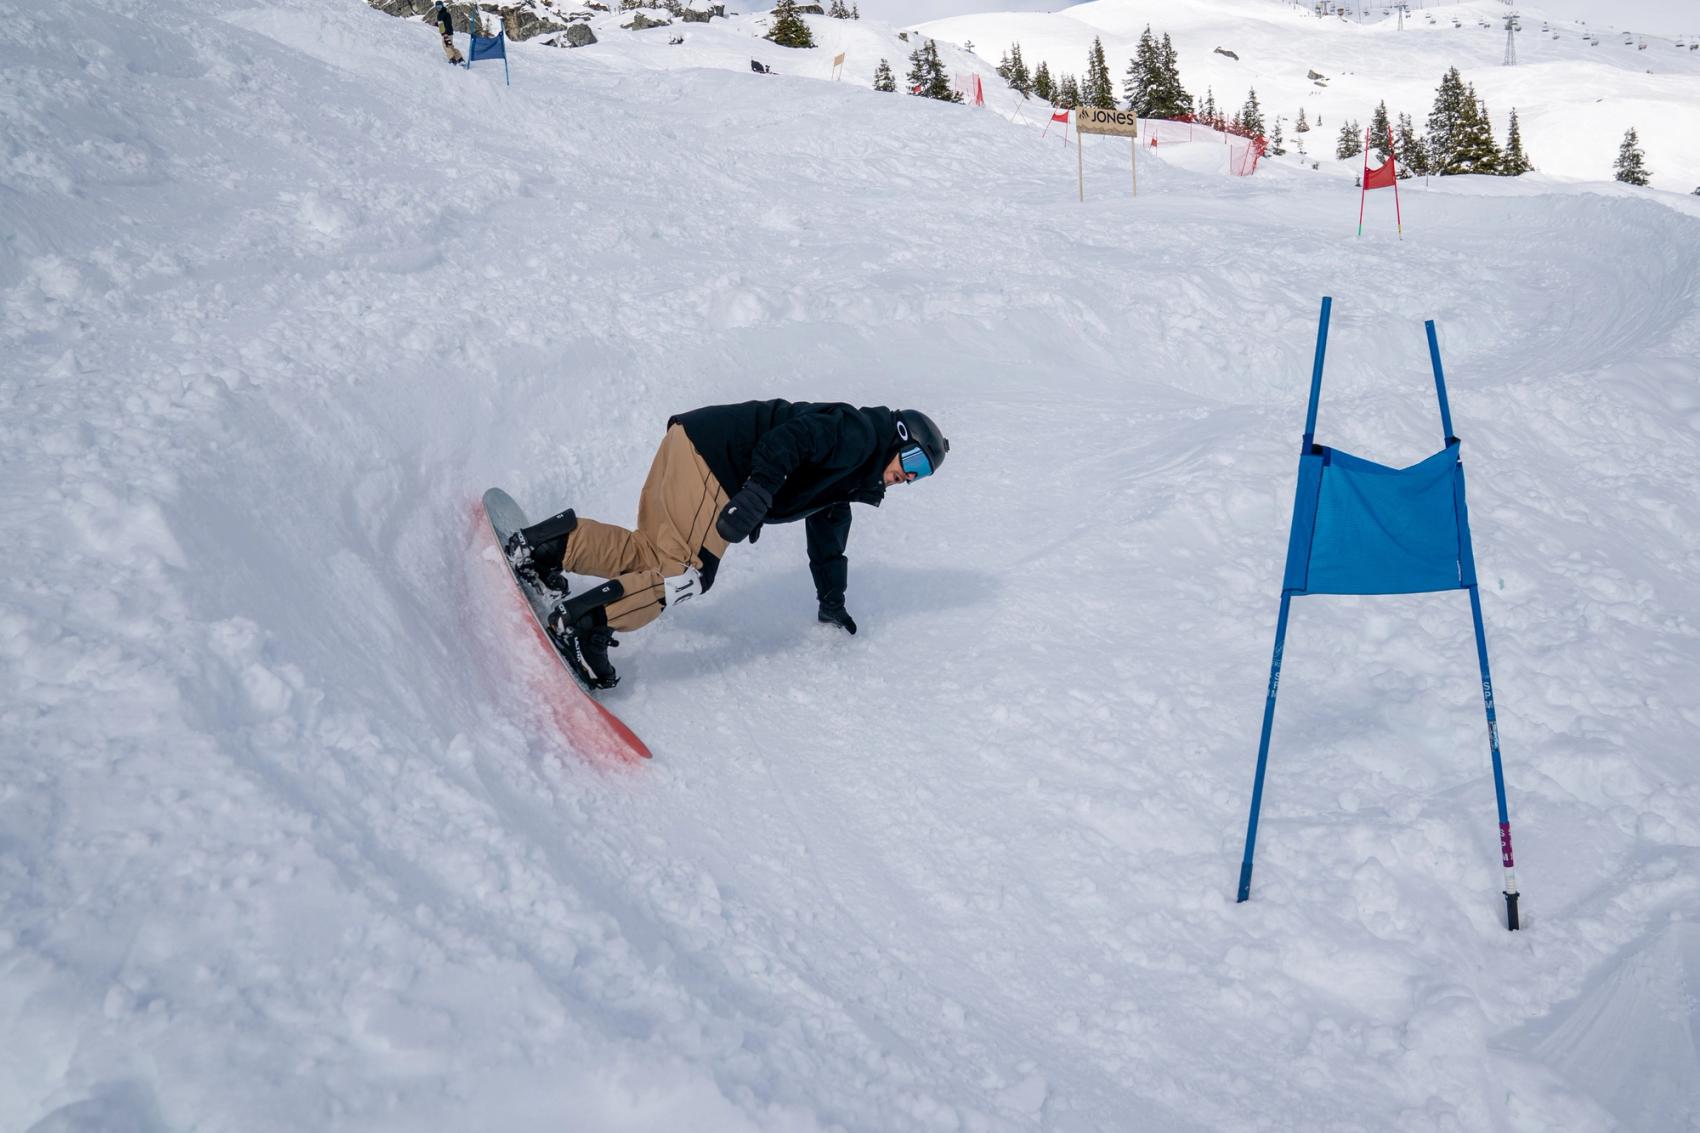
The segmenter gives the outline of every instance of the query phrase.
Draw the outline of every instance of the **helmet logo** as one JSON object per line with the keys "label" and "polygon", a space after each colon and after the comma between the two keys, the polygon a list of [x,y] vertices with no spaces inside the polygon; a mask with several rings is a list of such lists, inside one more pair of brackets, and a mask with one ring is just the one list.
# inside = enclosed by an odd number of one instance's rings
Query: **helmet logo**
{"label": "helmet logo", "polygon": [[901,419],[898,419],[896,424],[898,440],[906,442],[910,440],[910,435],[905,422]]}

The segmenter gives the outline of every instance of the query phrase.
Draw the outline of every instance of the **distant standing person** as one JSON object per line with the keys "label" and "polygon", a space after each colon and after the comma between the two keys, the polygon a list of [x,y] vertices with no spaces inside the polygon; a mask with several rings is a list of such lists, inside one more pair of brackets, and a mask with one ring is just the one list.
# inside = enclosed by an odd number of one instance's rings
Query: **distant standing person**
{"label": "distant standing person", "polygon": [[447,61],[453,64],[460,64],[465,61],[453,41],[454,27],[452,14],[440,0],[433,7],[434,17],[442,36],[442,43]]}

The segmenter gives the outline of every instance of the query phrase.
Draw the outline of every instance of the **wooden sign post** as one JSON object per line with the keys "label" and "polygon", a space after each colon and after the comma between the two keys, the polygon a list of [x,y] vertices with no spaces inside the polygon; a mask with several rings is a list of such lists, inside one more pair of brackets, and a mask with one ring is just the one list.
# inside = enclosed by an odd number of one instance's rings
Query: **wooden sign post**
{"label": "wooden sign post", "polygon": [[1130,111],[1083,106],[1075,111],[1075,119],[1080,200],[1084,201],[1083,159],[1080,153],[1083,136],[1087,133],[1128,137],[1130,141],[1130,162],[1133,195],[1137,197],[1137,184],[1138,116]]}
{"label": "wooden sign post", "polygon": [[831,78],[835,80],[839,79],[845,62],[846,52],[840,52],[834,58],[832,62],[832,73]]}

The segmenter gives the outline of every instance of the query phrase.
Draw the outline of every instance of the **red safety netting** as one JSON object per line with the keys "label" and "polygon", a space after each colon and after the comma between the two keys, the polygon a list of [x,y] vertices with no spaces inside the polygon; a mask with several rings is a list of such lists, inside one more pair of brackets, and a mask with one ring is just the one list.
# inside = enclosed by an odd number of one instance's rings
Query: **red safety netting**
{"label": "red safety netting", "polygon": [[957,74],[954,78],[954,89],[965,104],[981,107],[985,106],[984,92],[981,77],[975,73]]}
{"label": "red safety netting", "polygon": [[1141,119],[1140,128],[1149,146],[1158,147],[1166,144],[1207,143],[1223,145],[1227,153],[1228,173],[1238,176],[1248,176],[1255,172],[1258,162],[1267,152],[1267,141],[1263,136],[1226,122],[1204,122],[1187,116],[1177,119]]}

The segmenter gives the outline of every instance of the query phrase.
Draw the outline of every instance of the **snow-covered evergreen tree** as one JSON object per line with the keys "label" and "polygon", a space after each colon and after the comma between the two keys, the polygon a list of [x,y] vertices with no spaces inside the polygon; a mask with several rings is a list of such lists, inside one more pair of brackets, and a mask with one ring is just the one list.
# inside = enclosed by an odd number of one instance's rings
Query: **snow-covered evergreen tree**
{"label": "snow-covered evergreen tree", "polygon": [[1533,165],[1523,149],[1517,112],[1514,106],[1510,113],[1508,138],[1501,162],[1501,172],[1507,176],[1519,176],[1533,169]]}
{"label": "snow-covered evergreen tree", "polygon": [[1163,68],[1158,46],[1148,23],[1139,40],[1123,79],[1123,95],[1132,111],[1141,116],[1149,116],[1157,93],[1164,79]]}
{"label": "snow-covered evergreen tree", "polygon": [[925,96],[928,79],[922,48],[918,47],[909,55],[910,67],[906,77],[906,91],[913,96]]}
{"label": "snow-covered evergreen tree", "polygon": [[1033,74],[1033,93],[1046,102],[1052,102],[1056,94],[1056,89],[1047,62],[1042,60]]}
{"label": "snow-covered evergreen tree", "polygon": [[1413,120],[1409,114],[1401,113],[1398,117],[1398,123],[1395,133],[1395,144],[1400,178],[1426,175],[1429,167],[1427,149],[1422,140],[1416,137]]}
{"label": "snow-covered evergreen tree", "polygon": [[1243,129],[1253,136],[1262,136],[1266,133],[1264,117],[1256,93],[1255,88],[1251,88],[1246,102],[1239,113],[1238,118]]}
{"label": "snow-covered evergreen tree", "polygon": [[779,0],[774,10],[772,24],[765,38],[780,46],[792,48],[813,48],[815,44],[811,29],[801,14],[796,11],[796,0]]}
{"label": "snow-covered evergreen tree", "polygon": [[1364,151],[1362,133],[1361,129],[1356,121],[1350,121],[1343,124],[1336,144],[1336,159],[1345,159],[1361,155]]}
{"label": "snow-covered evergreen tree", "polygon": [[895,92],[896,86],[895,76],[890,67],[887,59],[881,58],[875,72],[873,90],[881,92]]}
{"label": "snow-covered evergreen tree", "polygon": [[1369,144],[1380,162],[1386,162],[1392,142],[1391,124],[1386,104],[1383,99],[1372,114],[1372,120],[1369,129]]}
{"label": "snow-covered evergreen tree", "polygon": [[1033,92],[1033,79],[1022,55],[1020,44],[1016,42],[1012,47],[1010,53],[1009,73],[1005,76],[1011,88],[1021,93],[1025,99]]}
{"label": "snow-covered evergreen tree", "polygon": [[1286,152],[1282,127],[1278,119],[1274,125],[1273,130],[1270,136],[1271,152],[1274,156],[1283,156]]}
{"label": "snow-covered evergreen tree", "polygon": [[934,40],[928,39],[918,53],[921,65],[923,93],[926,97],[945,102],[963,102],[963,95],[955,89],[950,77],[946,72]]}
{"label": "snow-covered evergreen tree", "polygon": [[1452,66],[1443,77],[1427,122],[1427,142],[1432,173],[1443,176],[1476,171],[1464,154],[1467,148],[1479,149],[1479,139],[1473,147],[1468,136],[1479,116],[1473,94],[1467,89],[1457,68]]}
{"label": "snow-covered evergreen tree", "polygon": [[1117,105],[1114,87],[1101,37],[1095,37],[1089,53],[1085,82],[1081,92],[1085,105],[1098,108],[1115,109]]}
{"label": "snow-covered evergreen tree", "polygon": [[1061,79],[1055,103],[1059,107],[1072,109],[1081,106],[1081,92],[1079,84],[1075,76],[1071,74],[1065,74]]}
{"label": "snow-covered evergreen tree", "polygon": [[1454,161],[1457,167],[1453,172],[1496,175],[1501,171],[1502,154],[1494,138],[1489,113],[1479,101],[1471,84],[1466,89],[1466,102],[1454,140]]}
{"label": "snow-covered evergreen tree", "polygon": [[1311,127],[1307,119],[1305,110],[1301,107],[1294,129],[1295,134],[1302,134],[1311,130]]}
{"label": "snow-covered evergreen tree", "polygon": [[1193,113],[1193,99],[1182,83],[1178,69],[1178,54],[1166,32],[1162,37],[1159,52],[1161,67],[1161,79],[1149,116],[1168,119],[1183,118]]}
{"label": "snow-covered evergreen tree", "polygon": [[1624,135],[1617,158],[1614,164],[1614,176],[1617,181],[1638,186],[1649,185],[1650,171],[1645,168],[1645,156],[1640,146],[1637,132],[1634,127],[1629,127]]}
{"label": "snow-covered evergreen tree", "polygon": [[1198,119],[1205,124],[1216,128],[1222,124],[1219,110],[1214,99],[1213,88],[1207,86],[1207,92],[1204,100],[1199,109]]}

